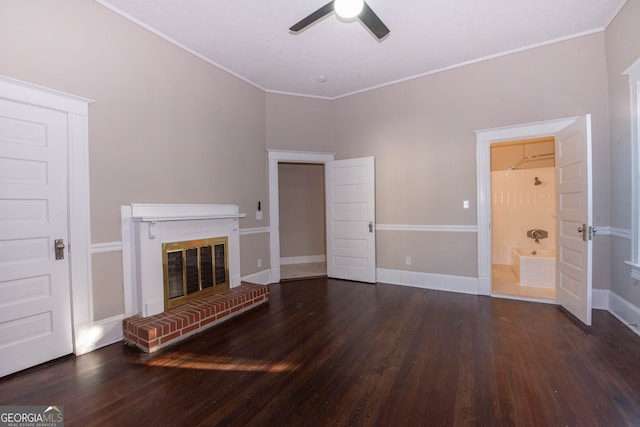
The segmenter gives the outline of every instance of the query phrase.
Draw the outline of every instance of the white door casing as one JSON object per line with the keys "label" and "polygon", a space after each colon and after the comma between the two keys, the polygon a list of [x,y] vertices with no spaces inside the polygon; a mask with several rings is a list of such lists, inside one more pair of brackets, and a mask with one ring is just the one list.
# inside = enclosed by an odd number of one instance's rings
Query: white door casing
{"label": "white door casing", "polygon": [[[554,135],[556,139],[563,138],[565,131],[569,132],[576,123],[580,123],[588,139],[583,146],[584,151],[589,167],[584,178],[587,183],[589,201],[585,208],[591,209],[591,164],[590,115],[582,117],[576,117],[524,124],[492,129],[476,131],[478,219],[478,266],[479,286],[478,293],[482,295],[491,295],[491,289],[491,198],[490,165],[490,146],[492,142],[497,142],[531,138]],[[586,264],[587,280],[580,285],[585,287],[582,300],[585,319],[591,316],[591,258],[588,254],[587,259],[583,260]],[[584,215],[591,221],[591,210]],[[559,246],[557,259],[559,259],[560,248]],[[593,226],[590,222],[586,227]],[[557,275],[560,270],[557,266]],[[561,297],[557,297],[559,303]],[[569,286],[568,281],[565,286]]]}
{"label": "white door casing", "polygon": [[375,165],[373,157],[339,160],[325,163],[327,258],[327,277],[373,283],[376,281],[375,194]]}
{"label": "white door casing", "polygon": [[492,286],[491,231],[491,182],[490,159],[490,147],[492,143],[497,142],[540,137],[553,135],[575,122],[579,117],[551,120],[476,131],[477,192],[478,257],[478,295],[490,295]]}
{"label": "white door casing", "polygon": [[0,377],[70,353],[73,349],[69,276],[69,256],[65,248],[63,260],[55,260],[54,239],[62,239],[68,245],[68,205],[67,182],[68,161],[67,142],[67,116],[63,112],[0,99],[0,363]]}
{"label": "white door casing", "polygon": [[557,133],[555,138],[556,152],[557,208],[557,245],[556,278],[557,302],[587,325],[591,325],[592,295],[592,232],[593,228],[592,217],[591,142],[591,125],[590,114],[579,118],[576,122]]}
{"label": "white door casing", "polygon": [[270,250],[270,283],[276,283],[280,281],[280,242],[279,219],[279,178],[278,173],[279,169],[278,164],[282,162],[293,163],[299,163],[324,164],[335,159],[335,153],[276,150],[267,149],[268,157],[269,194]]}
{"label": "white door casing", "polygon": [[91,262],[89,181],[88,108],[92,100],[51,89],[0,75],[0,99],[62,112],[66,116],[68,168],[67,174],[68,208],[68,248],[74,248],[68,251],[69,271],[72,303],[73,337],[74,352],[78,355],[96,348],[97,341],[102,338],[101,334],[95,332],[103,329],[94,327],[93,318],[93,308]]}

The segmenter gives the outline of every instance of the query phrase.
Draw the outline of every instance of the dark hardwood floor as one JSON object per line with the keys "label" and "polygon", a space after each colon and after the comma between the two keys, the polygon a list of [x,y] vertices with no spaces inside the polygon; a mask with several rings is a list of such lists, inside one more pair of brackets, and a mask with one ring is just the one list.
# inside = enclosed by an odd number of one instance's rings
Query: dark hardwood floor
{"label": "dark hardwood floor", "polygon": [[196,426],[362,426],[486,426],[613,426],[640,425],[640,338],[607,312],[594,310],[592,329],[583,329],[555,306],[379,284],[373,285],[322,279],[272,284],[270,303],[150,356],[119,343],[77,358],[70,356],[0,380],[0,405],[64,405],[66,426]]}

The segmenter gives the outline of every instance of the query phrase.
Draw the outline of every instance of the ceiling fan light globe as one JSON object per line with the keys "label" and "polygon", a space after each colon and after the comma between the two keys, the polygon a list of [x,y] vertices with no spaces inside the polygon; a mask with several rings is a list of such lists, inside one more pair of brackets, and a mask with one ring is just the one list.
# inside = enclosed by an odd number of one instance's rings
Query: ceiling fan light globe
{"label": "ceiling fan light globe", "polygon": [[359,15],[363,8],[364,4],[364,0],[334,0],[334,7],[336,14],[340,17],[344,19],[350,19],[354,18]]}

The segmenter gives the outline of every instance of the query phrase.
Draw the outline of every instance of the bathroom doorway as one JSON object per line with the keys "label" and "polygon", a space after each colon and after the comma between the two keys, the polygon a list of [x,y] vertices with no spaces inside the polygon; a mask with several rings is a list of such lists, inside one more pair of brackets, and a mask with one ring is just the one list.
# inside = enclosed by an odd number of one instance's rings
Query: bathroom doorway
{"label": "bathroom doorway", "polygon": [[554,136],[533,138],[498,142],[490,144],[491,185],[491,223],[492,295],[556,302],[556,198],[555,157]]}

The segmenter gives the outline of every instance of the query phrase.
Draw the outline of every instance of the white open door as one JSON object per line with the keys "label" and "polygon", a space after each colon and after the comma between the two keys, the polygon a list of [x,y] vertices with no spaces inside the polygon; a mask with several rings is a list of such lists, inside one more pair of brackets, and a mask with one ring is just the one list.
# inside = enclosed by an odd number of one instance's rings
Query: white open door
{"label": "white open door", "polygon": [[53,240],[63,239],[66,245],[68,235],[67,150],[67,115],[63,112],[0,99],[0,377],[72,352],[72,334],[68,252],[63,249],[64,259],[56,260]]}
{"label": "white open door", "polygon": [[373,157],[361,158],[325,162],[326,210],[327,259],[327,277],[373,283],[376,283],[375,236],[375,170]]}
{"label": "white open door", "polygon": [[591,151],[591,124],[590,115],[585,115],[555,135],[556,150],[557,210],[558,249],[556,265],[557,302],[587,325],[591,325],[592,297],[592,239],[593,235],[592,212]]}

